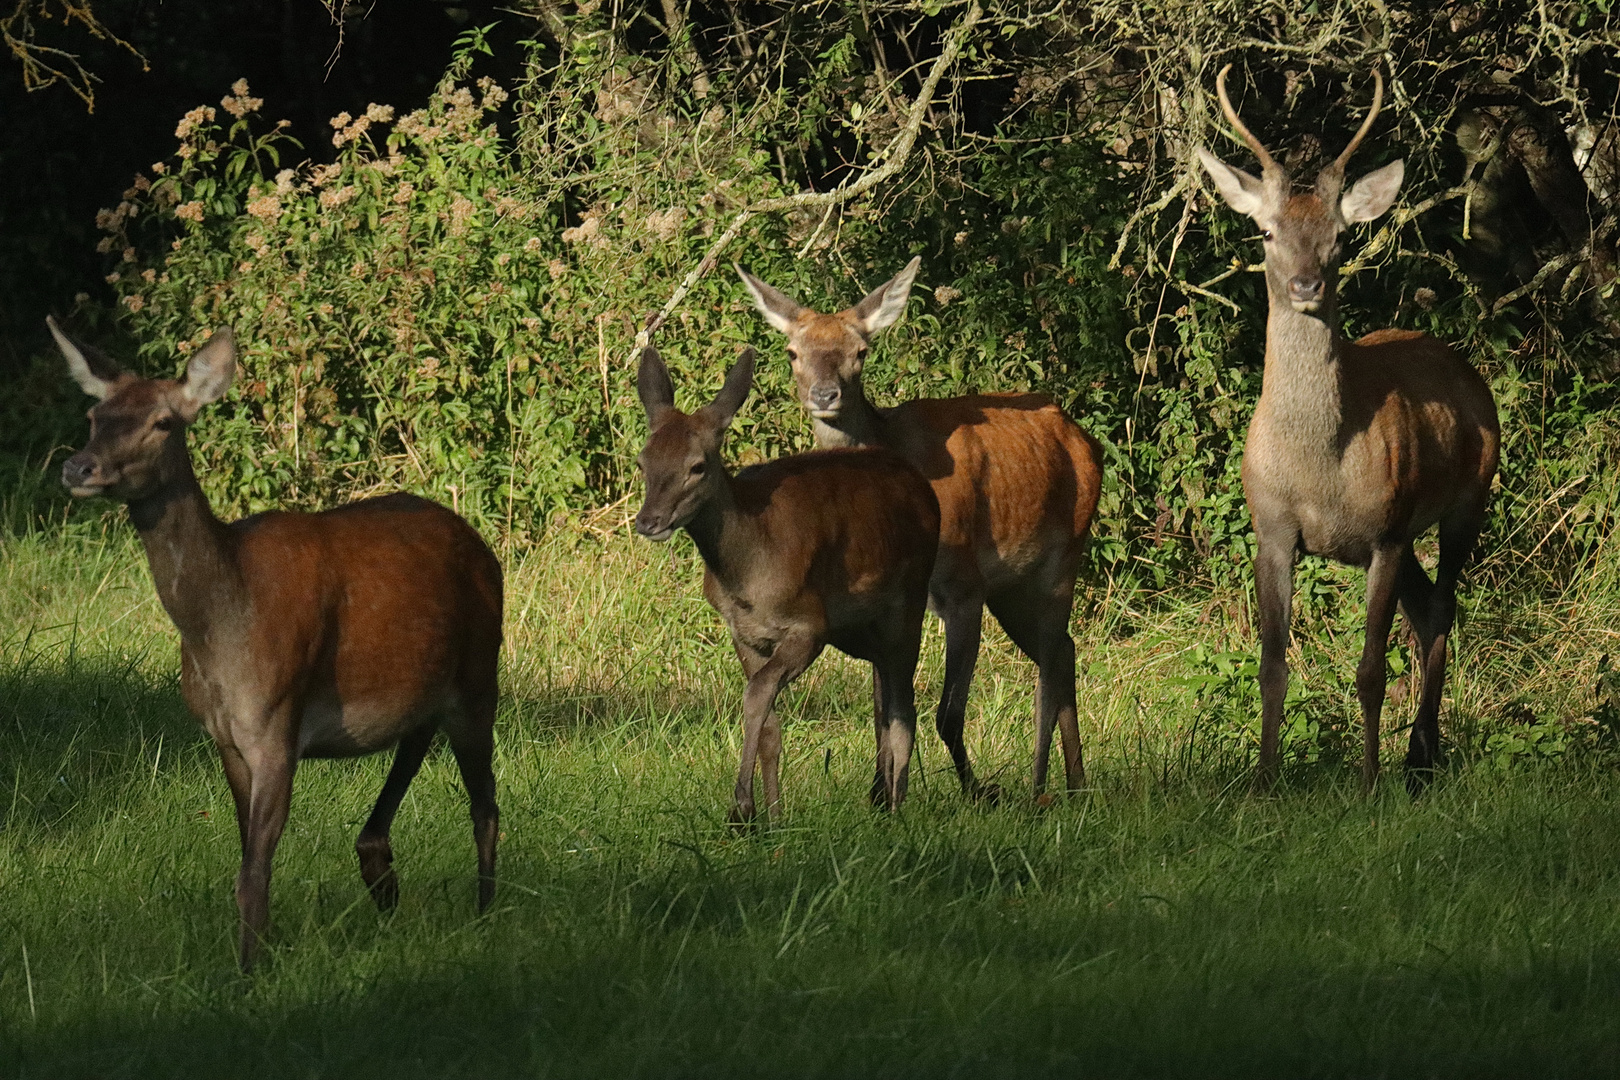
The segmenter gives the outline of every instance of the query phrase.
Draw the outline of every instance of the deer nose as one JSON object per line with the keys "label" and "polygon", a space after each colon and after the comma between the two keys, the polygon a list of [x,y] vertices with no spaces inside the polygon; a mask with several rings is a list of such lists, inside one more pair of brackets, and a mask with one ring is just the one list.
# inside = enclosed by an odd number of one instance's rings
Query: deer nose
{"label": "deer nose", "polygon": [[72,456],[64,463],[62,471],[62,480],[65,486],[71,489],[88,486],[97,471],[95,459],[83,451]]}
{"label": "deer nose", "polygon": [[1305,302],[1322,300],[1325,286],[1323,278],[1319,275],[1296,275],[1289,280],[1289,288],[1290,300]]}
{"label": "deer nose", "polygon": [[833,411],[838,407],[841,395],[840,389],[836,383],[827,383],[813,386],[809,393],[809,404],[812,409],[818,411]]}
{"label": "deer nose", "polygon": [[644,506],[634,519],[635,528],[638,534],[649,537],[653,537],[665,533],[668,529],[665,515]]}

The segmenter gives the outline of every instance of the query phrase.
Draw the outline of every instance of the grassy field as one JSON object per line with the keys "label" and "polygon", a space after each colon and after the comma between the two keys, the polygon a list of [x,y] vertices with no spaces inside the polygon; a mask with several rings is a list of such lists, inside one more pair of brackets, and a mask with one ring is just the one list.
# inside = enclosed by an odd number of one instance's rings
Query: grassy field
{"label": "grassy field", "polygon": [[[930,731],[903,814],[878,817],[863,804],[872,758],[865,670],[830,653],[786,696],[785,821],[777,828],[741,836],[723,826],[737,750],[741,680],[721,625],[701,600],[692,548],[562,533],[509,567],[508,639],[496,762],[504,830],[496,905],[475,918],[473,853],[463,794],[447,753],[429,758],[394,826],[402,906],[380,918],[359,881],[351,844],[385,774],[386,758],[304,765],[276,866],[272,954],[250,981],[233,962],[236,829],[218,762],[178,698],[176,642],[124,525],[0,546],[0,1073],[12,1076],[1234,1076],[1576,1076],[1620,1073],[1620,791],[1609,768],[1580,755],[1504,768],[1482,750],[1494,716],[1529,699],[1558,717],[1589,709],[1592,669],[1611,625],[1575,598],[1499,612],[1481,603],[1464,629],[1444,723],[1455,740],[1451,768],[1428,798],[1410,804],[1396,773],[1370,800],[1356,793],[1347,686],[1360,636],[1304,644],[1295,668],[1302,716],[1282,790],[1268,799],[1248,794],[1244,761],[1253,724],[1243,602],[1088,595],[1075,625],[1082,656],[1081,714],[1093,790],[1040,812],[1021,794],[992,809],[966,804]],[[1032,671],[991,627],[968,723],[979,770],[1018,794],[1027,787]],[[918,697],[931,709],[940,679],[940,637],[931,619]],[[1411,702],[1392,706],[1387,728],[1403,725]],[[1386,744],[1386,766],[1398,764],[1399,733]]]}

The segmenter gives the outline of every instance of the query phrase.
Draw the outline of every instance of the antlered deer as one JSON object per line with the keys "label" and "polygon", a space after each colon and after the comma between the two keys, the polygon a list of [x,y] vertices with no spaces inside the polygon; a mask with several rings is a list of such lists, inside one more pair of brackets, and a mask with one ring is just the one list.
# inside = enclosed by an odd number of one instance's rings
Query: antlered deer
{"label": "antlered deer", "polygon": [[1038,668],[1033,784],[1037,797],[1045,790],[1053,728],[1061,731],[1067,789],[1074,791],[1085,783],[1076,711],[1075,650],[1068,628],[1084,539],[1100,496],[1100,447],[1044,394],[989,394],[909,401],[892,408],[875,408],[863,392],[862,373],[870,339],[902,316],[921,259],[917,258],[852,308],[826,315],[804,307],[738,266],[737,270],[769,325],[784,334],[800,401],[813,418],[818,447],[883,446],[906,459],[930,482],[941,508],[940,546],[930,585],[930,602],[946,628],[946,670],[935,726],[949,750],[963,790],[972,797],[995,799],[1000,789],[975,778],[963,737],[967,699],[980,647],[983,608],[987,606],[1015,644]]}
{"label": "antlered deer", "polygon": [[91,441],[63,465],[63,480],[75,496],[105,495],[125,502],[143,544],[160,599],[181,635],[182,696],[216,743],[235,804],[243,857],[235,889],[240,916],[240,963],[249,971],[268,926],[272,855],[286,823],[296,765],[301,758],[359,756],[399,745],[390,773],[356,844],[363,879],[380,909],[392,907],[399,896],[389,839],[391,822],[439,727],[445,730],[470,797],[478,864],[480,912],[493,897],[498,817],[491,760],[502,611],[502,574],[498,561],[474,530],[459,515],[407,493],[385,496],[318,513],[270,512],[227,524],[216,519],[194,475],[184,433],[203,406],[224,396],[235,375],[236,348],[231,330],[222,328],[191,356],[183,380],[138,379],[90,347],[74,342],[51,319],[49,325],[77,383],[100,402],[90,410]]}
{"label": "antlered deer", "polygon": [[[1341,336],[1335,312],[1341,233],[1351,224],[1373,220],[1390,208],[1404,175],[1399,159],[1363,177],[1341,197],[1345,165],[1373,124],[1382,102],[1383,81],[1377,71],[1372,105],[1361,127],[1338,158],[1320,172],[1313,193],[1293,194],[1290,177],[1239,119],[1224,88],[1228,64],[1216,79],[1224,115],[1261,161],[1261,179],[1229,166],[1201,147],[1199,158],[1227,203],[1259,225],[1265,246],[1269,311],[1262,391],[1248,434],[1241,474],[1258,541],[1255,568],[1261,637],[1262,727],[1258,779],[1263,786],[1274,779],[1286,685],[1293,566],[1296,549],[1367,569],[1367,631],[1355,681],[1364,723],[1363,786],[1370,789],[1378,775],[1379,724],[1386,683],[1385,651],[1397,601],[1411,631],[1423,688],[1406,761],[1408,788],[1415,796],[1432,776],[1439,745],[1438,721],[1457,580],[1480,532],[1499,458],[1499,424],[1494,400],[1484,379],[1464,358],[1428,334],[1390,329],[1375,331],[1352,343]],[[1432,583],[1413,552],[1413,540],[1436,524],[1439,529],[1439,567]]]}
{"label": "antlered deer", "polygon": [[779,812],[780,721],[773,704],[780,690],[806,670],[827,644],[873,664],[877,765],[870,796],[874,804],[897,810],[905,796],[916,721],[913,680],[939,527],[938,505],[927,483],[899,457],[881,450],[834,450],[790,456],[729,474],[720,455],[721,437],[751,388],[755,353],[750,349],[733,365],[716,400],[691,415],[676,409],[669,372],[655,348],[646,348],[639,367],[637,388],[649,422],[649,439],[639,458],[648,493],[634,523],[639,534],[660,542],[685,527],[705,561],[704,596],[726,621],[747,679],[744,701],[744,743],[730,820],[739,824],[755,818],[754,777],[757,757],[764,783],[768,818]]}

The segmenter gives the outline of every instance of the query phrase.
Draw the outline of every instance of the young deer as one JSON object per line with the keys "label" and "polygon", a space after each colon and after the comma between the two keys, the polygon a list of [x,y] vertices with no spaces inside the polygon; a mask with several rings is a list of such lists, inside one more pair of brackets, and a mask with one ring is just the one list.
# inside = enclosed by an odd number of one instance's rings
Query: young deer
{"label": "young deer", "polygon": [[730,820],[739,824],[755,818],[754,777],[757,756],[764,782],[768,818],[779,810],[780,721],[773,704],[780,690],[806,670],[827,644],[873,664],[877,764],[870,795],[874,804],[897,810],[905,796],[916,722],[913,681],[939,527],[939,508],[929,487],[906,462],[884,451],[823,451],[791,456],[728,474],[720,454],[721,436],[752,387],[754,352],[748,349],[732,368],[714,402],[690,415],[675,408],[671,379],[656,349],[648,347],[640,363],[637,388],[649,422],[650,437],[638,460],[646,481],[647,499],[634,521],[638,533],[660,543],[685,527],[705,560],[704,596],[726,621],[748,682],[744,698],[744,744]]}
{"label": "young deer", "polygon": [[972,797],[995,800],[1000,789],[976,780],[963,739],[966,704],[980,646],[983,609],[987,606],[1018,648],[1038,667],[1033,785],[1038,798],[1045,789],[1053,729],[1061,731],[1067,790],[1085,785],[1076,711],[1075,650],[1068,628],[1084,539],[1101,491],[1100,447],[1044,394],[985,394],[946,399],[921,399],[880,410],[864,394],[861,377],[870,339],[902,316],[921,259],[916,259],[850,309],[828,315],[808,309],[738,266],[737,270],[769,325],[784,334],[800,401],[812,417],[818,447],[883,446],[904,458],[930,481],[941,508],[940,546],[929,589],[931,605],[946,627],[946,665],[943,691],[936,714],[936,729],[949,750],[963,790]]}
{"label": "young deer", "polygon": [[[1238,118],[1224,87],[1229,65],[1216,78],[1223,114],[1261,161],[1261,179],[1228,166],[1200,147],[1199,158],[1228,205],[1256,221],[1265,244],[1269,313],[1262,392],[1248,434],[1241,475],[1258,542],[1255,566],[1261,637],[1262,728],[1258,780],[1264,786],[1274,780],[1286,684],[1293,567],[1296,549],[1368,569],[1367,628],[1356,684],[1364,725],[1363,786],[1370,789],[1377,777],[1380,716],[1386,685],[1385,651],[1397,601],[1408,623],[1423,689],[1406,761],[1408,788],[1415,796],[1432,775],[1439,746],[1438,719],[1458,578],[1481,529],[1500,452],[1496,406],[1486,382],[1465,358],[1424,333],[1385,329],[1348,343],[1338,329],[1336,302],[1341,233],[1351,224],[1373,220],[1390,208],[1403,178],[1403,162],[1395,161],[1362,178],[1340,197],[1345,165],[1379,114],[1384,83],[1376,71],[1373,102],[1364,123],[1338,158],[1320,172],[1313,193],[1293,194],[1289,176]],[[1413,539],[1438,523],[1440,552],[1436,580],[1432,582],[1413,553]]]}
{"label": "young deer", "polygon": [[223,396],[234,378],[236,350],[230,329],[220,329],[191,357],[183,380],[143,379],[124,372],[98,351],[73,341],[50,319],[50,328],[78,385],[99,402],[90,411],[91,441],[63,465],[63,481],[75,496],[105,495],[125,502],[143,544],[159,597],[181,636],[182,690],[186,702],[216,743],[235,803],[243,856],[235,892],[240,915],[240,963],[248,971],[267,929],[272,856],[287,819],[295,769],[300,758],[360,756],[399,745],[385,785],[356,843],[362,874],[379,908],[392,908],[399,896],[389,839],[391,821],[439,726],[447,735],[469,794],[478,859],[480,912],[493,897],[498,817],[491,762],[502,610],[502,573],[497,560],[475,531],[455,513],[412,495],[394,494],[319,513],[269,512],[227,524],[215,518],[192,470],[184,432],[203,406]]}

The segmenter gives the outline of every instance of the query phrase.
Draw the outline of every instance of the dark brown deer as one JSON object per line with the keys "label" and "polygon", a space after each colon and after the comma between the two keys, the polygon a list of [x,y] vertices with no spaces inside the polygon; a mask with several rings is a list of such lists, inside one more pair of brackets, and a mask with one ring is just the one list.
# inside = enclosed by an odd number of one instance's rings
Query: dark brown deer
{"label": "dark brown deer", "polygon": [[[1371,789],[1379,769],[1379,725],[1386,684],[1385,650],[1397,602],[1408,624],[1423,688],[1406,760],[1408,788],[1415,796],[1431,778],[1439,750],[1438,720],[1458,578],[1481,530],[1499,457],[1499,425],[1494,399],[1480,373],[1450,347],[1424,333],[1385,328],[1348,343],[1341,335],[1335,309],[1342,233],[1350,225],[1378,218],[1392,205],[1404,175],[1399,159],[1365,176],[1341,195],[1345,165],[1378,116],[1384,83],[1376,70],[1372,108],[1341,155],[1319,173],[1313,192],[1295,194],[1288,174],[1238,118],[1225,91],[1226,65],[1216,80],[1224,115],[1261,161],[1260,179],[1227,165],[1200,147],[1199,158],[1228,205],[1256,221],[1264,242],[1269,311],[1262,392],[1249,429],[1241,475],[1258,542],[1255,568],[1261,639],[1262,730],[1257,781],[1263,786],[1274,780],[1287,681],[1293,566],[1297,550],[1367,569],[1367,627],[1355,683],[1364,723],[1363,786]],[[1413,552],[1414,539],[1438,524],[1439,564],[1432,583]]]}
{"label": "dark brown deer", "polygon": [[755,819],[754,777],[757,760],[764,784],[768,819],[779,813],[780,721],[773,704],[781,689],[805,671],[827,645],[873,664],[877,763],[870,795],[873,804],[896,810],[905,797],[916,722],[913,681],[939,527],[939,508],[927,483],[899,457],[883,451],[839,450],[794,455],[729,474],[720,454],[721,436],[750,391],[755,353],[748,349],[733,366],[713,403],[689,415],[676,409],[670,375],[655,348],[642,352],[637,388],[649,422],[649,439],[639,458],[648,493],[634,524],[640,534],[659,542],[686,528],[705,561],[704,596],[726,621],[748,682],[744,697],[744,743],[730,820],[740,824]]}
{"label": "dark brown deer", "polygon": [[269,512],[227,524],[217,520],[196,480],[186,444],[186,429],[203,406],[224,396],[234,377],[237,351],[229,328],[218,330],[190,359],[183,380],[143,379],[127,373],[93,348],[72,341],[51,319],[49,326],[80,388],[93,397],[90,442],[63,465],[63,481],[75,496],[103,495],[123,501],[141,538],[160,599],[181,635],[182,696],[216,743],[234,799],[243,857],[235,889],[240,916],[240,963],[248,971],[268,930],[271,860],[287,819],[295,769],[301,758],[359,756],[399,746],[384,787],[356,843],[362,876],[379,908],[390,909],[399,897],[388,834],[396,812],[439,727],[445,731],[470,797],[482,912],[493,896],[498,817],[491,760],[502,611],[502,572],[494,555],[467,522],[445,508],[408,494],[393,494],[318,513]]}
{"label": "dark brown deer", "polygon": [[905,402],[893,408],[876,408],[863,393],[862,374],[870,339],[902,316],[921,259],[916,259],[850,309],[828,315],[806,308],[738,266],[737,270],[769,324],[784,334],[800,401],[812,417],[818,447],[884,446],[912,464],[931,483],[941,509],[940,547],[930,585],[930,602],[946,628],[946,670],[935,727],[948,748],[963,789],[970,797],[996,799],[1000,789],[975,778],[963,737],[966,705],[980,646],[983,609],[987,606],[1016,645],[1038,668],[1033,783],[1037,798],[1045,791],[1053,729],[1061,731],[1067,789],[1073,791],[1084,786],[1083,760],[1076,715],[1075,652],[1069,629],[1075,584],[1086,534],[1101,492],[1100,446],[1043,394],[989,394]]}

